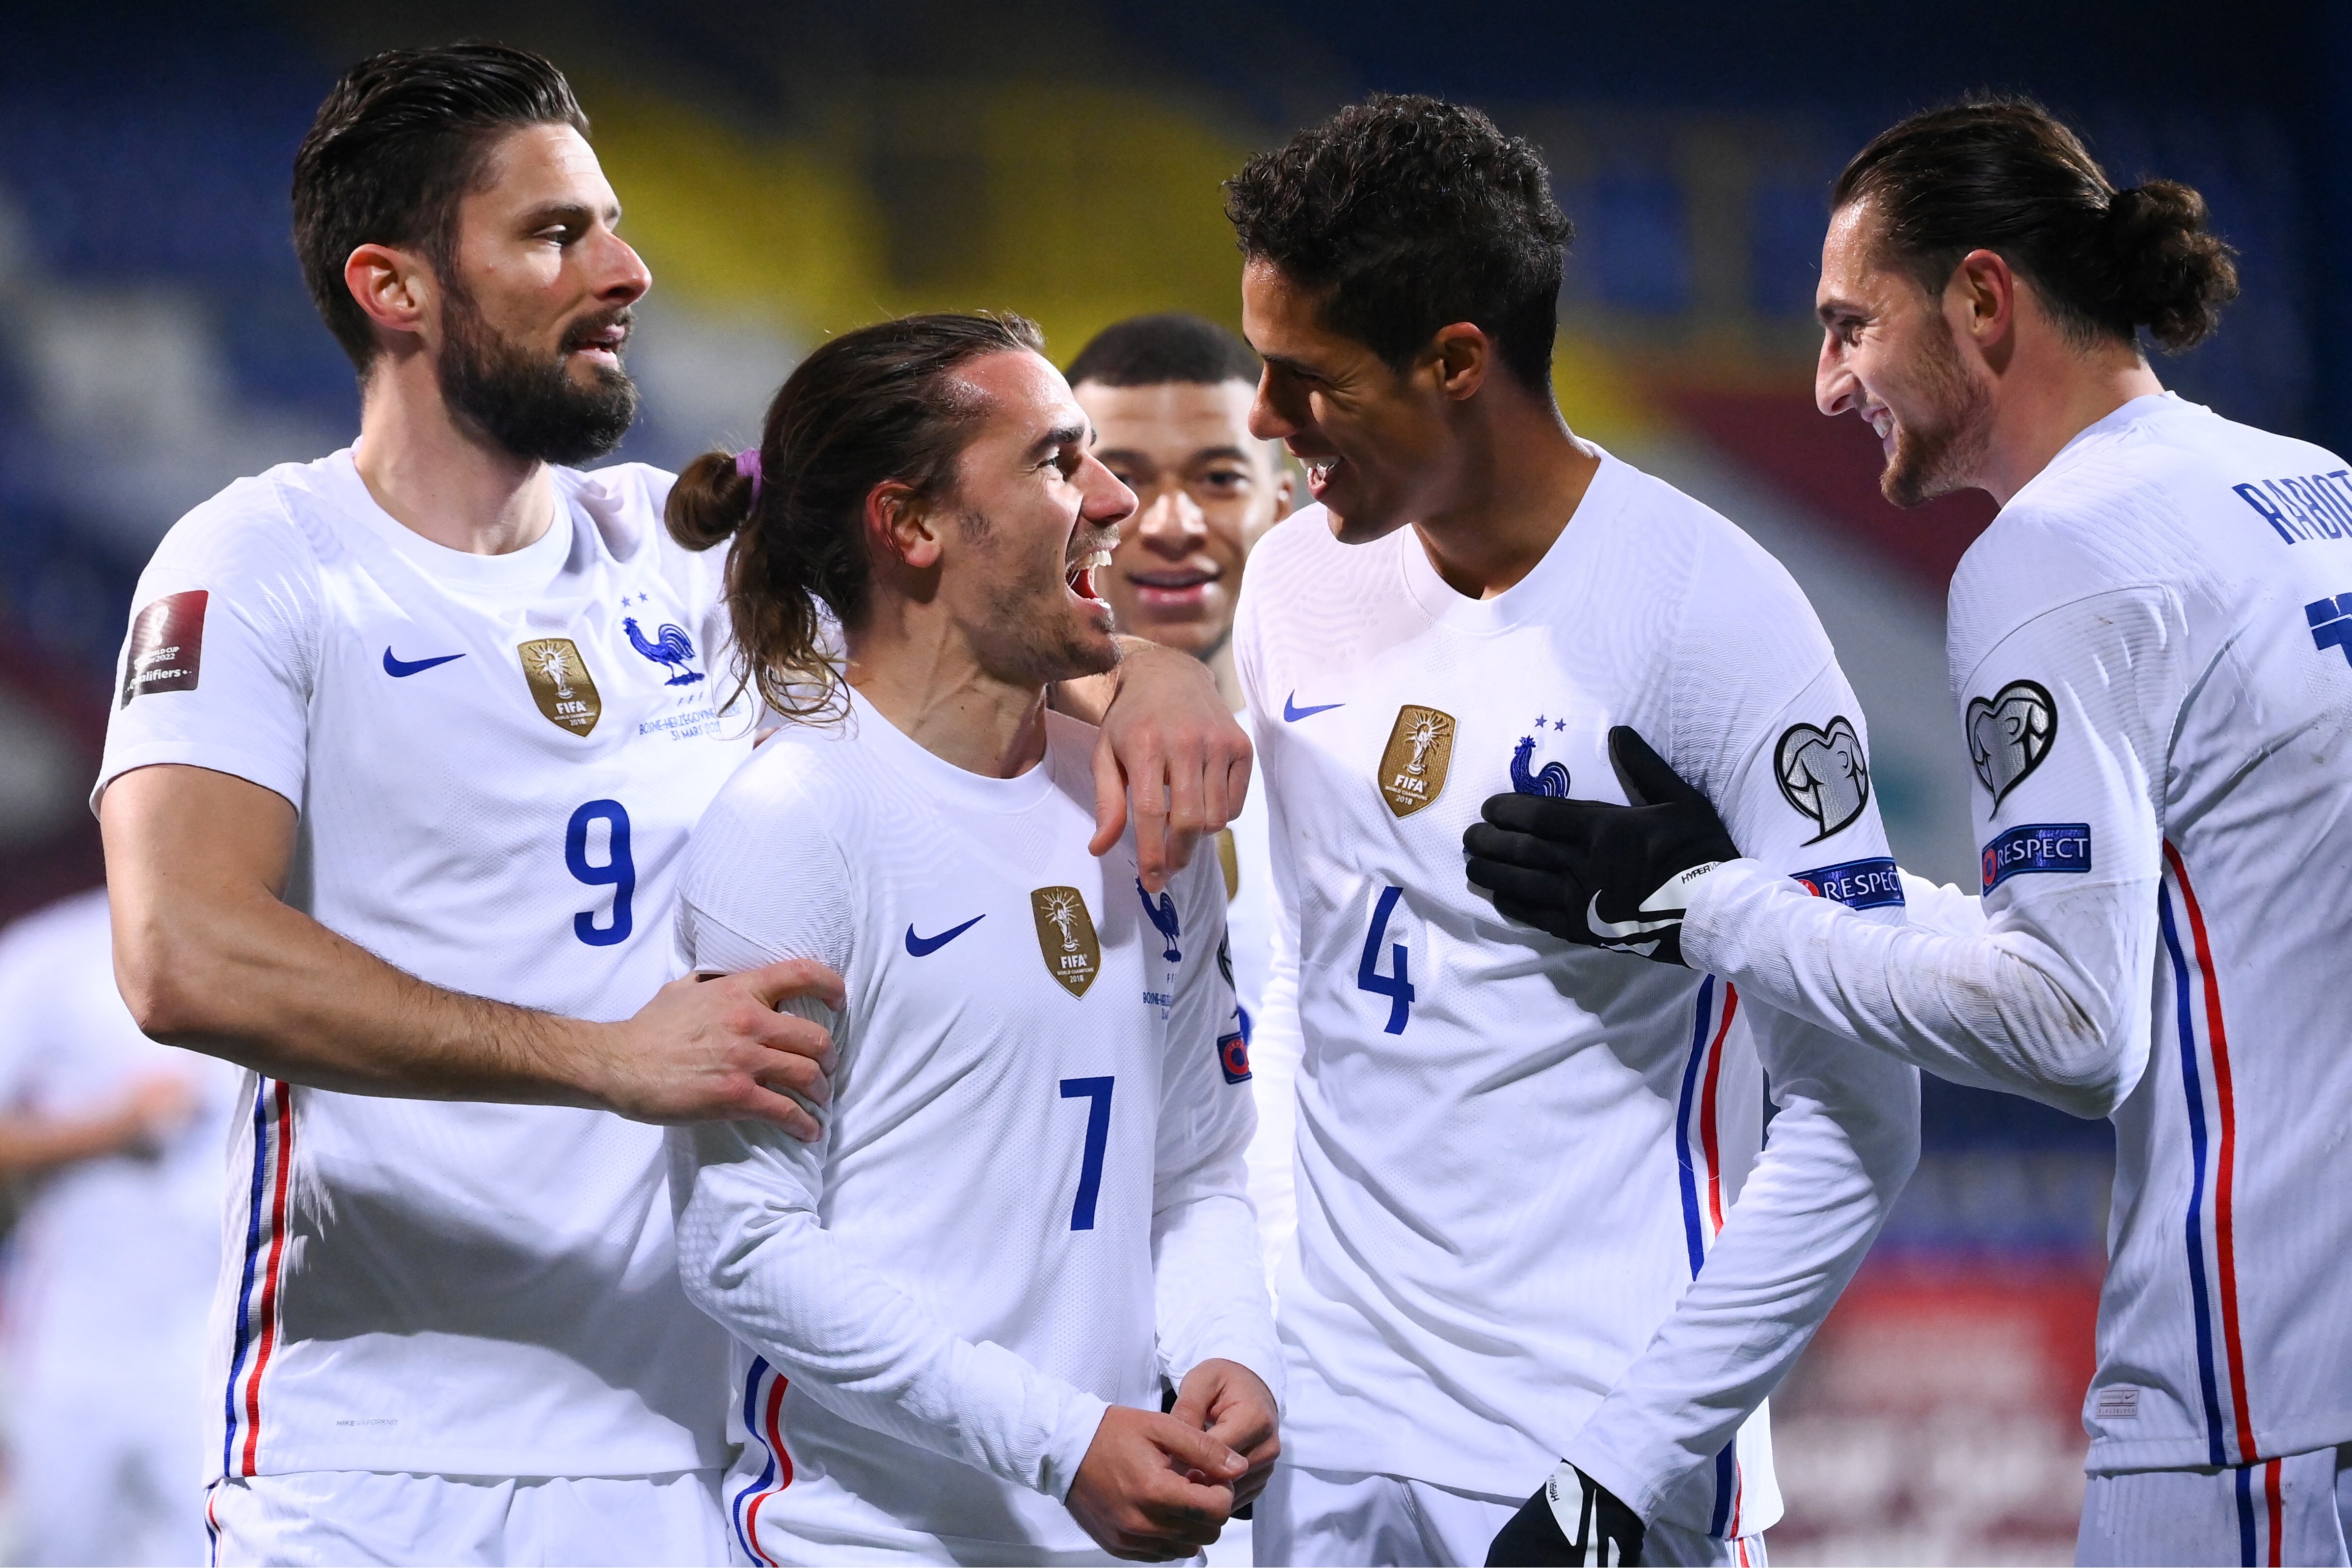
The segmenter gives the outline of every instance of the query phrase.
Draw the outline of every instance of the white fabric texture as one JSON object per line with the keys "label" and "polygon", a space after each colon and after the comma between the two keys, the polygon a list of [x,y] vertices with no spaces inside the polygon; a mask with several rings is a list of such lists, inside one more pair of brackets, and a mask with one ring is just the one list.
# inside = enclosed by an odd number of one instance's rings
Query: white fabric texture
{"label": "white fabric texture", "polygon": [[[749,1122],[673,1132],[682,1267],[690,1295],[735,1334],[733,1437],[745,1445],[727,1484],[738,1548],[756,1561],[1102,1561],[1104,1555],[1060,1505],[1108,1404],[1158,1409],[1160,1387],[1213,1356],[1241,1363],[1279,1394],[1282,1374],[1246,1193],[1243,1155],[1253,1124],[1248,1080],[1229,1081],[1222,1041],[1238,1034],[1233,993],[1218,964],[1225,895],[1213,856],[1201,856],[1157,902],[1142,896],[1131,840],[1099,860],[1092,855],[1091,729],[1051,715],[1046,760],[1014,779],[982,779],[933,757],[858,696],[840,725],[782,729],[722,792],[695,837],[680,913],[681,938],[696,967],[731,969],[783,957],[816,957],[841,970],[848,990],[824,1141],[810,1146]],[[1092,961],[1094,979],[1076,990],[1056,976]]]}
{"label": "white fabric texture", "polygon": [[[1916,1159],[1916,1077],[1892,1063],[1853,1065],[1852,1051],[1690,971],[1565,943],[1500,918],[1464,875],[1462,837],[1487,796],[1517,787],[1622,800],[1604,749],[1611,725],[1632,724],[1789,873],[1867,866],[1840,886],[1882,886],[1872,918],[1893,918],[1893,865],[1861,778],[1864,724],[1816,621],[1788,575],[1727,521],[1606,454],[1578,513],[1531,575],[1499,596],[1473,601],[1444,584],[1412,529],[1361,547],[1338,544],[1319,507],[1306,508],[1260,542],[1242,594],[1235,643],[1269,803],[1279,919],[1259,1056],[1296,1059],[1297,1241],[1280,1279],[1278,1316],[1292,1375],[1286,1453],[1302,1465],[1525,1498],[1565,1455],[1648,1517],[1736,1537],[1778,1518],[1763,1403],[1851,1276]],[[1808,754],[1809,736],[1857,767],[1844,785],[1782,793],[1778,757]],[[1769,1067],[1780,1113],[1760,1160],[1762,1075]]]}
{"label": "white fabric texture", "polygon": [[[1404,1477],[1323,1471],[1279,1463],[1255,1512],[1254,1541],[1259,1544],[1255,1561],[1271,1568],[1359,1568],[1367,1563],[1416,1568],[1485,1563],[1493,1539],[1527,1500],[1465,1492]],[[1645,1563],[1711,1568],[1767,1568],[1761,1532],[1726,1541],[1662,1521],[1646,1528],[1642,1558]]]}
{"label": "white fabric texture", "polygon": [[504,1568],[508,1564],[673,1565],[724,1563],[728,1555],[715,1471],[706,1469],[635,1477],[520,1478],[351,1471],[292,1472],[219,1480],[204,1500],[205,1516],[214,1533],[215,1568],[353,1568],[429,1563],[455,1568]]}
{"label": "white fabric texture", "polygon": [[[134,626],[152,629],[159,600],[202,592],[202,608],[172,618],[170,649],[125,648],[132,694],[113,712],[100,788],[131,768],[183,763],[235,775],[282,794],[300,813],[289,902],[391,964],[437,986],[591,1020],[628,1017],[673,975],[672,895],[689,827],[751,746],[748,723],[711,712],[726,684],[719,555],[694,556],[670,542],[659,520],[668,477],[634,465],[589,475],[556,470],[557,516],[543,539],[506,556],[471,556],[428,542],[376,507],[347,452],[238,482],[176,524],[141,578]],[[219,1474],[359,1469],[476,1475],[646,1474],[719,1465],[724,1342],[678,1290],[660,1130],[585,1110],[343,1095],[248,1077],[230,1158],[228,1241],[214,1318],[211,1454]],[[192,679],[147,681],[195,662]]]}
{"label": "white fabric texture", "polygon": [[106,894],[100,889],[72,897],[20,920],[0,937],[0,1104],[15,1114],[65,1120],[110,1112],[138,1078],[172,1075],[190,1084],[194,1115],[152,1152],[115,1154],[59,1169],[24,1186],[30,1197],[10,1235],[0,1337],[5,1353],[11,1505],[19,1558],[27,1563],[188,1563],[203,1556],[198,1507],[205,1454],[202,1387],[206,1318],[221,1257],[222,1154],[237,1103],[238,1072],[215,1060],[153,1043],[137,1030],[115,987]]}
{"label": "white fabric texture", "polygon": [[[1295,977],[1278,969],[1275,959],[1280,924],[1274,890],[1268,813],[1263,779],[1255,779],[1244,810],[1232,825],[1239,883],[1227,909],[1228,935],[1237,1000],[1249,1025],[1248,1051],[1257,1122],[1246,1152],[1248,1180],[1270,1290],[1277,1290],[1282,1260],[1296,1236],[1294,1092],[1298,1034],[1295,1020]],[[1270,1029],[1263,1021],[1273,1009],[1286,1009],[1286,1019]]]}
{"label": "white fabric texture", "polygon": [[2242,1467],[2093,1475],[2088,1480],[2074,1561],[2084,1568],[2162,1568],[2183,1563],[2279,1563],[2338,1568],[2352,1562],[2347,1537],[2352,1533],[2352,1448],[2327,1448]]}
{"label": "white fabric texture", "polygon": [[[1685,922],[1684,949],[1760,998],[1936,1072],[2116,1122],[2117,1166],[2095,1379],[2084,1402],[2093,1473],[2219,1467],[2352,1441],[2352,1312],[2346,1312],[2352,1206],[2314,1198],[2337,1186],[2352,1081],[2334,977],[2352,915],[2352,827],[2341,767],[2352,732],[2352,489],[2340,459],[2165,395],[2137,399],[2074,438],[1970,549],[1952,586],[1949,635],[1953,694],[1979,777],[1973,806],[1986,860],[1980,932],[1954,898],[1933,930],[1869,928],[1738,862],[1710,876]],[[2000,729],[2005,716],[2040,729],[2022,744]]]}

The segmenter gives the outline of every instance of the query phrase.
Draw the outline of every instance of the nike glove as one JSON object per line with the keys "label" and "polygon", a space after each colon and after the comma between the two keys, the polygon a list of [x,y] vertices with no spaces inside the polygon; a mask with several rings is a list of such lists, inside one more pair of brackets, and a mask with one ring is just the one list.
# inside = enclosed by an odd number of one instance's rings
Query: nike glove
{"label": "nike glove", "polygon": [[1490,892],[1500,914],[1569,941],[1681,964],[1680,932],[1691,893],[1704,874],[1739,854],[1711,802],[1682,779],[1628,726],[1610,730],[1610,756],[1631,806],[1510,793],[1491,797],[1465,838],[1469,882]]}
{"label": "nike glove", "polygon": [[1642,1520],[1613,1494],[1563,1459],[1544,1488],[1537,1491],[1495,1537],[1486,1560],[1489,1568],[1520,1568],[1524,1565],[1639,1565],[1645,1530]]}

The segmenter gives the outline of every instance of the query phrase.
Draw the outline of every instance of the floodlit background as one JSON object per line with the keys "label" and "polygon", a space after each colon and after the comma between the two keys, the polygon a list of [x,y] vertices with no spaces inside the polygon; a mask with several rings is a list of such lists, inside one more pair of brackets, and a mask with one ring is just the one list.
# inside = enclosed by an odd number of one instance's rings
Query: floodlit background
{"label": "floodlit background", "polygon": [[[652,0],[336,8],[186,1],[168,8],[88,4],[12,16],[0,62],[0,917],[98,882],[97,838],[84,805],[133,579],[168,524],[232,478],[346,444],[357,420],[350,371],[302,293],[286,231],[289,161],[318,100],[340,68],[374,47],[479,36],[541,47],[572,73],[656,284],[629,357],[648,412],[622,455],[672,465],[715,441],[739,445],[795,357],[825,334],[912,308],[1011,307],[1041,321],[1063,358],[1122,315],[1183,308],[1238,325],[1237,266],[1217,188],[1246,155],[1371,88],[1430,89],[1476,102],[1545,149],[1579,234],[1560,308],[1559,399],[1575,428],[1725,510],[1787,563],[1812,595],[1868,715],[1878,800],[1905,863],[1948,881],[1972,878],[1964,757],[1944,677],[1941,599],[1954,563],[1991,512],[1976,495],[1900,514],[1877,497],[1875,443],[1811,407],[1811,299],[1826,187],[1847,155],[1897,114],[1975,84],[2030,89],[2080,122],[2119,182],[2158,172],[2199,185],[2242,257],[2245,293],[2215,343],[2160,367],[2169,384],[2235,418],[2352,447],[2346,186],[2352,27],[2335,7],[2045,4],[2020,10],[1702,4],[1637,5],[929,0],[868,5]],[[1781,1563],[2066,1561],[2070,1554],[2111,1141],[2106,1127],[1930,1082],[1925,1162],[1885,1240],[1775,1407],[1790,1517],[1770,1539]]]}

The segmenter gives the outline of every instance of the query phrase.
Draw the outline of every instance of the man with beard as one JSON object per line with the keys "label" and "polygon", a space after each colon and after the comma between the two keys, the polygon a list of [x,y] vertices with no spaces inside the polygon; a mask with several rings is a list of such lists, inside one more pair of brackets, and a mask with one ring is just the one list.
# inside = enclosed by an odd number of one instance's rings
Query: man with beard
{"label": "man with beard", "polygon": [[2352,1492],[2352,1206],[2334,1198],[2352,1097],[2335,974],[2352,913],[2343,762],[2352,727],[2352,496],[2341,457],[2230,422],[2162,391],[2137,336],[2177,350],[2210,334],[2237,279],[2195,191],[2165,180],[2116,190],[2073,132],[2030,101],[1988,99],[1913,116],[1858,153],[1836,186],[1818,298],[1825,335],[1816,389],[1823,413],[1856,412],[1882,436],[1888,498],[1907,506],[1964,486],[1986,489],[2003,509],[1960,564],[1950,591],[1950,682],[1977,779],[1982,903],[1943,895],[1932,928],[1871,926],[1744,857],[1750,843],[1628,735],[1648,805],[1503,802],[1471,836],[1472,873],[1508,912],[1573,939],[1654,904],[1678,924],[1682,960],[1735,980],[1745,994],[1948,1078],[2115,1121],[2118,1160],[2095,1374],[2084,1405],[2090,1472],[2076,1561],[2085,1563],[2345,1563]]}
{"label": "man with beard", "polygon": [[[336,85],[295,159],[296,246],[315,300],[362,377],[362,427],[355,448],[237,483],[175,525],[142,576],[100,786],[121,986],[142,1030],[247,1067],[214,1353],[211,1520],[221,1562],[721,1561],[722,1339],[680,1291],[656,1123],[746,1116],[814,1137],[827,1034],[775,1003],[842,993],[831,971],[797,962],[704,984],[676,978],[669,914],[687,831],[750,747],[755,707],[727,682],[720,557],[684,551],[660,528],[668,476],[640,466],[574,472],[619,441],[636,406],[620,356],[648,274],[626,243],[569,85],[544,59],[492,45],[378,55]],[[1221,818],[1238,745],[1184,779],[1139,766],[1141,806]],[[1168,657],[1213,723],[1230,727],[1205,679]],[[1166,843],[1143,821],[1146,860]]]}
{"label": "man with beard", "polygon": [[[1283,1459],[1255,1512],[1259,1563],[1751,1562],[1779,1511],[1764,1402],[1834,1301],[1885,1218],[1916,1156],[1916,1074],[1886,1060],[1857,1065],[1816,1030],[1703,977],[1576,946],[1505,919],[1462,878],[1461,834],[1496,789],[1543,798],[1610,789],[1609,727],[1646,721],[1784,872],[1811,873],[1886,921],[1900,899],[1867,786],[1860,715],[1817,621],[1788,574],[1723,517],[1571,434],[1550,392],[1557,299],[1569,230],[1538,153],[1475,111],[1422,97],[1377,97],[1251,161],[1228,188],[1242,249],[1244,329],[1265,363],[1250,426],[1305,463],[1316,503],[1272,529],[1253,556],[1235,631],[1236,661],[1264,758],[1278,903],[1276,984],[1295,987],[1297,1049],[1297,1243],[1285,1258],[1277,1312],[1288,1380]],[[1622,930],[1637,949],[1661,940],[1637,915]]]}

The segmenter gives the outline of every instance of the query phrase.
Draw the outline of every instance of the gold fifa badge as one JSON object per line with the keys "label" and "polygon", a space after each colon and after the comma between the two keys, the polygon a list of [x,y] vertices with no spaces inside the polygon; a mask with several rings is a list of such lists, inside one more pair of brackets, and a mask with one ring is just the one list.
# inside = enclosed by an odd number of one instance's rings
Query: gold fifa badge
{"label": "gold fifa badge", "polygon": [[584,736],[593,729],[601,716],[601,696],[575,644],[571,639],[552,638],[524,643],[517,648],[530,688],[540,710],[550,721],[572,733]]}
{"label": "gold fifa badge", "polygon": [[1433,708],[1407,704],[1402,707],[1380,762],[1379,781],[1381,794],[1396,818],[1407,817],[1433,802],[1444,790],[1456,729],[1454,717]]}
{"label": "gold fifa badge", "polygon": [[1045,966],[1056,980],[1075,997],[1083,997],[1100,971],[1101,955],[1098,936],[1079,890],[1066,886],[1053,886],[1034,890],[1031,896],[1036,932]]}

